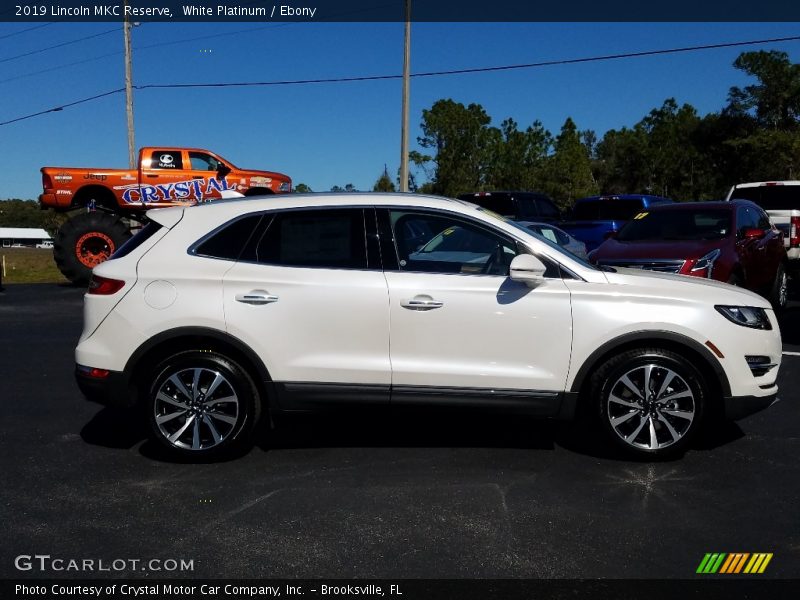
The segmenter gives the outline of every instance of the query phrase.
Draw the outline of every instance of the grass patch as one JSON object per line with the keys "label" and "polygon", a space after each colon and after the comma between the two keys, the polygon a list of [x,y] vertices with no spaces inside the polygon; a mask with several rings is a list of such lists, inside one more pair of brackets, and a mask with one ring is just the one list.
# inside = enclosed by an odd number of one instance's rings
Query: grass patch
{"label": "grass patch", "polygon": [[[52,249],[24,248],[0,248],[0,256],[5,258],[5,271],[2,278],[2,285],[18,283],[64,283],[68,281],[60,272],[54,262]],[[2,268],[2,258],[0,258],[0,268]]]}

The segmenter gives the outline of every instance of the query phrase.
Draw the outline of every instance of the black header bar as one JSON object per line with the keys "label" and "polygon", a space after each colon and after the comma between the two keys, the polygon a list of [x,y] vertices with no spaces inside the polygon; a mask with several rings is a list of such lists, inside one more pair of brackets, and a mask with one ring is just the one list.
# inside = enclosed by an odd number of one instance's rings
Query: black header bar
{"label": "black header bar", "polygon": [[[77,0],[58,0],[44,2],[13,0],[0,13],[0,22],[39,22],[62,21],[87,22],[118,22],[126,18],[138,22],[388,22],[405,20],[405,0],[131,0],[127,4],[122,0],[97,1]],[[525,0],[412,0],[411,19],[417,22],[767,22],[800,22],[800,3],[783,0],[700,0],[671,0],[667,2],[655,2],[623,0],[562,0],[558,2],[548,2]]]}

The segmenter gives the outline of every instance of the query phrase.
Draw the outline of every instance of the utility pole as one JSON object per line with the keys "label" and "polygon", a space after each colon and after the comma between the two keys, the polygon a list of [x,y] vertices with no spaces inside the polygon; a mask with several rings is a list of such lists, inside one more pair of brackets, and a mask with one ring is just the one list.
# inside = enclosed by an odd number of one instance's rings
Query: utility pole
{"label": "utility pole", "polygon": [[406,9],[404,51],[403,82],[402,89],[401,150],[400,173],[400,192],[408,192],[408,160],[409,144],[408,140],[409,118],[410,74],[410,38],[411,16],[411,0],[406,0]]}
{"label": "utility pole", "polygon": [[[132,53],[130,32],[132,25],[126,11],[126,15],[124,19],[123,28],[125,52],[125,82],[126,102],[127,124],[127,131],[129,162],[129,169],[135,169],[137,165],[135,149],[133,111],[132,66]],[[124,5],[128,6],[129,0],[125,0]]]}

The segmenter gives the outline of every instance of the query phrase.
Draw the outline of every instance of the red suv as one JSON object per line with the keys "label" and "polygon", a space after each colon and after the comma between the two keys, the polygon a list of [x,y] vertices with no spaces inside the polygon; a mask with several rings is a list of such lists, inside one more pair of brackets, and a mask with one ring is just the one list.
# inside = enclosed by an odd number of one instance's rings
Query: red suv
{"label": "red suv", "polygon": [[599,265],[636,268],[710,278],[740,286],[757,292],[768,298],[776,308],[783,308],[787,300],[786,252],[781,232],[772,225],[766,213],[755,203],[744,200],[734,200],[727,202],[698,202],[657,205],[639,213],[614,236],[610,238],[589,255],[590,260]]}

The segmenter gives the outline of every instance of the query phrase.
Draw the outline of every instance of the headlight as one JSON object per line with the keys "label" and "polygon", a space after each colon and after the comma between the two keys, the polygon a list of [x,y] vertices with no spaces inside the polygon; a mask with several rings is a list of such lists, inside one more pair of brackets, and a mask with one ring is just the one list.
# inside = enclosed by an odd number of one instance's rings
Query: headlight
{"label": "headlight", "polygon": [[715,309],[732,322],[742,326],[756,329],[771,330],[772,328],[765,309],[761,308],[745,306],[732,306],[716,305]]}
{"label": "headlight", "polygon": [[288,182],[281,182],[279,186],[279,191],[282,192],[289,192],[291,189],[291,184]]}
{"label": "headlight", "polygon": [[694,266],[690,270],[691,272],[695,272],[707,269],[707,277],[710,278],[713,270],[714,263],[721,253],[720,249],[715,249],[697,260]]}

